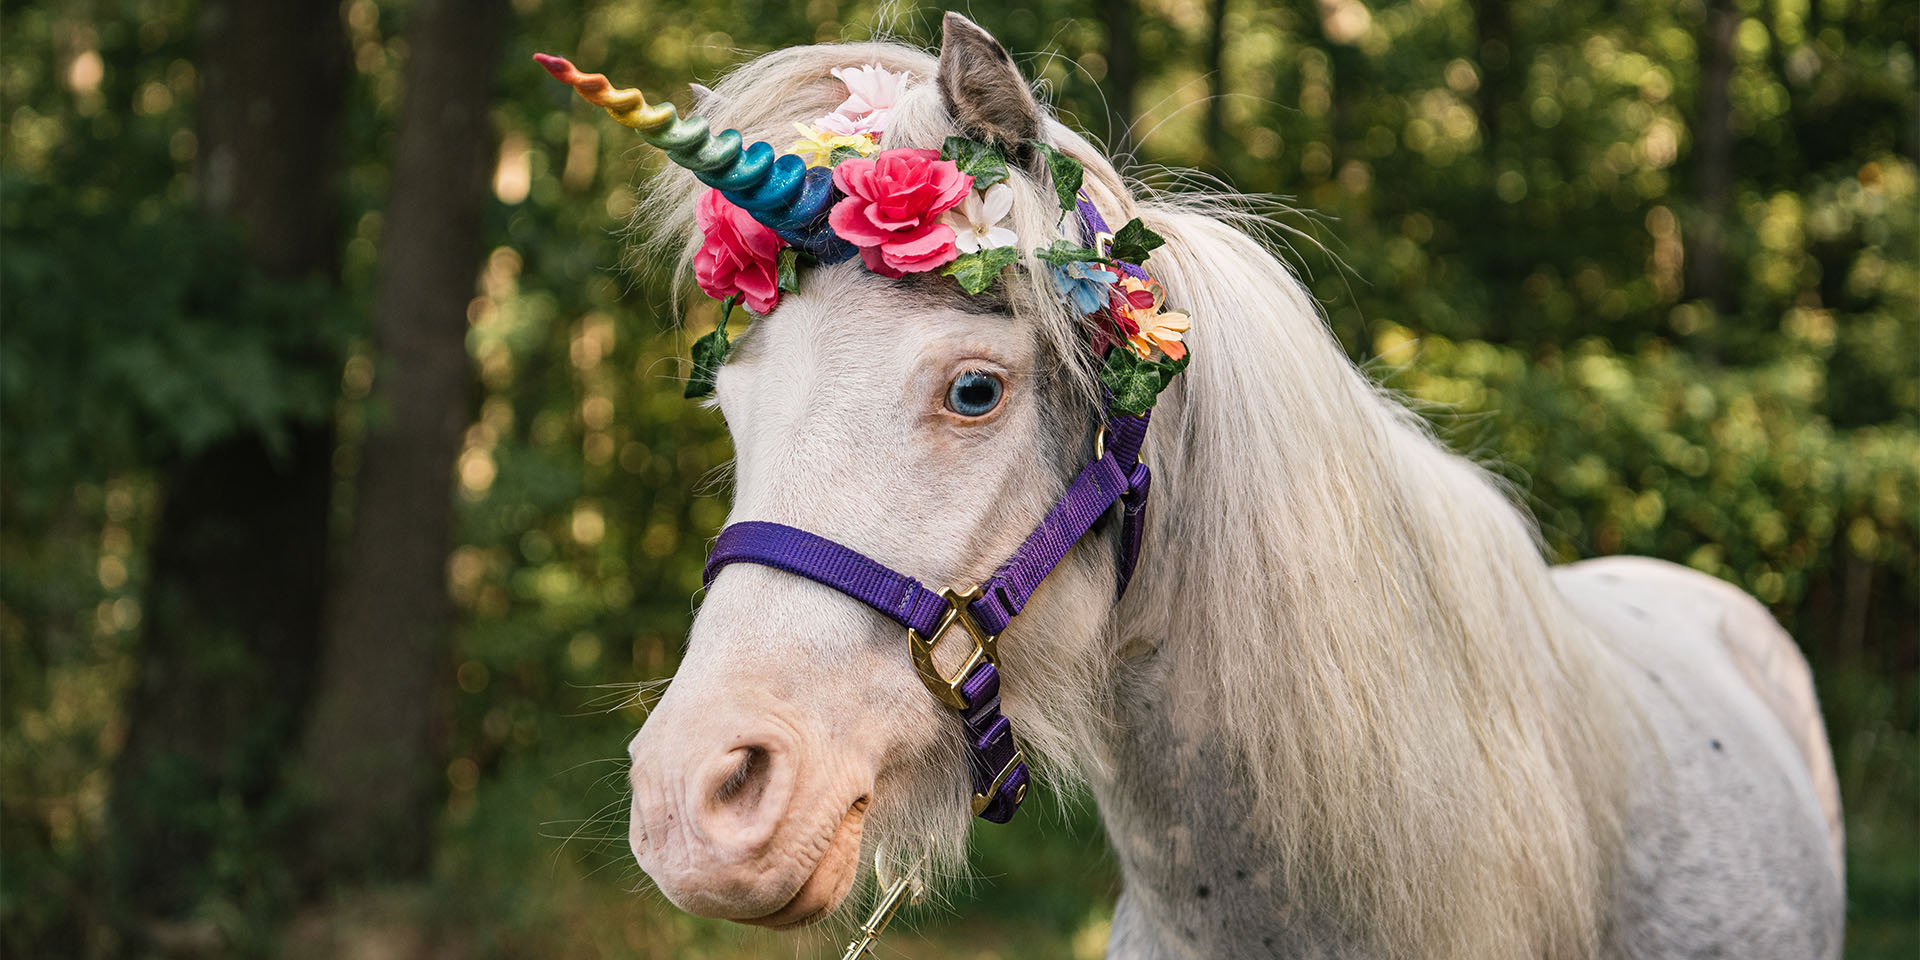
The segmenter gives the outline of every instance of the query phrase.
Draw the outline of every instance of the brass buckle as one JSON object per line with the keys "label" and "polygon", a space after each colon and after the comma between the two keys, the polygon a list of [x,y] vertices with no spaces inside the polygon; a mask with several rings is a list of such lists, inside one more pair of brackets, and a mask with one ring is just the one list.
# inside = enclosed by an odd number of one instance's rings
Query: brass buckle
{"label": "brass buckle", "polygon": [[[933,631],[930,638],[922,638],[917,631],[908,627],[907,638],[910,655],[917,674],[936,699],[954,710],[964,710],[969,707],[961,692],[962,684],[982,662],[997,663],[996,644],[997,636],[985,633],[967,611],[966,606],[981,596],[981,588],[977,585],[965,591],[943,590],[939,594],[947,602],[949,608]],[[973,649],[959,670],[951,677],[942,674],[933,657],[933,651],[957,621],[973,642]]]}
{"label": "brass buckle", "polygon": [[[1013,755],[988,787],[985,794],[975,793],[971,799],[972,814],[977,817],[991,804],[1015,768],[1024,762],[1024,750],[1017,747]],[[1018,804],[1023,800],[1027,785],[1023,783],[1016,793],[1013,803]]]}

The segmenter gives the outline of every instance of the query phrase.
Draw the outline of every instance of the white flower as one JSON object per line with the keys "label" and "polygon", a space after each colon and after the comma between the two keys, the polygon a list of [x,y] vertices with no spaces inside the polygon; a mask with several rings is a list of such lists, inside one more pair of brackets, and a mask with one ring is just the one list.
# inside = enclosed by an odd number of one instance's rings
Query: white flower
{"label": "white flower", "polygon": [[1011,212],[1012,194],[1008,185],[1004,182],[995,184],[984,192],[972,190],[960,206],[943,214],[942,221],[955,230],[956,246],[963,253],[973,253],[983,250],[1015,245],[1019,237],[1013,230],[998,225]]}

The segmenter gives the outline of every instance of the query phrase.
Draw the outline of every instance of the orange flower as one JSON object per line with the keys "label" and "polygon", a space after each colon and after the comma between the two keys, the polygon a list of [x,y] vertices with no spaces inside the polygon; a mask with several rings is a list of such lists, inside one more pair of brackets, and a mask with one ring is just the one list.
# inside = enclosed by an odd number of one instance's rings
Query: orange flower
{"label": "orange flower", "polygon": [[1190,318],[1184,313],[1160,310],[1165,301],[1165,291],[1157,281],[1140,279],[1130,276],[1121,278],[1113,308],[1138,328],[1136,332],[1128,332],[1126,344],[1140,359],[1149,359],[1156,348],[1172,360],[1180,360],[1188,352],[1182,336],[1190,329]]}

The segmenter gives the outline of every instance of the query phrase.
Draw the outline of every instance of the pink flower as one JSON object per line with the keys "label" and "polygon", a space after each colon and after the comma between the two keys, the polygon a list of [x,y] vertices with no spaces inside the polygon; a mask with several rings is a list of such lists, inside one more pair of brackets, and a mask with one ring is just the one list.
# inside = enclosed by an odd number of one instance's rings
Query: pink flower
{"label": "pink flower", "polygon": [[953,162],[940,160],[938,150],[903,148],[883,151],[873,158],[848,158],[833,170],[834,185],[847,195],[830,210],[829,223],[835,234],[858,247],[869,269],[889,278],[936,269],[958,257],[954,228],[940,222],[940,215],[960,204],[969,194],[973,177],[960,172]]}
{"label": "pink flower", "polygon": [[834,68],[829,72],[847,87],[849,95],[833,112],[815,121],[816,126],[844,136],[868,135],[878,138],[884,131],[893,108],[911,74],[895,73],[873,64],[855,67]]}
{"label": "pink flower", "polygon": [[778,299],[777,279],[779,250],[787,245],[774,231],[754,220],[748,212],[729,201],[715,188],[701,197],[696,206],[696,220],[702,235],[702,244],[694,259],[696,279],[703,291],[719,300],[741,293],[749,309],[764,315],[772,310]]}
{"label": "pink flower", "polygon": [[876,111],[855,119],[836,112],[825,115],[818,119],[815,125],[819,128],[837,135],[853,137],[864,136],[877,139],[883,132],[889,117],[889,111]]}

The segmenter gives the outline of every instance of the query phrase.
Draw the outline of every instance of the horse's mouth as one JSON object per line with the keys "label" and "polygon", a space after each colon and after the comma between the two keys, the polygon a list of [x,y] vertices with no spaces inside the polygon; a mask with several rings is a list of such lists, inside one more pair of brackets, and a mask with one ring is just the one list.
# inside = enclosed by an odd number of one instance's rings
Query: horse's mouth
{"label": "horse's mouth", "polygon": [[786,904],[773,912],[757,918],[743,919],[738,922],[785,930],[814,923],[834,910],[845,899],[858,875],[860,840],[864,817],[871,798],[863,795],[851,805],[836,828],[827,848],[809,875]]}

